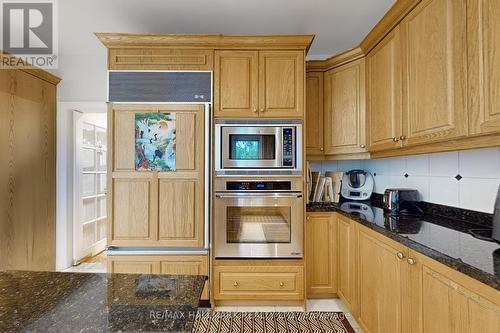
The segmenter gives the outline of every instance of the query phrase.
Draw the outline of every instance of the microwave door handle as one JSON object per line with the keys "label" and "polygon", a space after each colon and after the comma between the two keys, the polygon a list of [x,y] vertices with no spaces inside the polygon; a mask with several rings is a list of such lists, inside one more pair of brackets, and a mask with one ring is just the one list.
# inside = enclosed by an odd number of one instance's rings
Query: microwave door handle
{"label": "microwave door handle", "polygon": [[256,193],[228,193],[226,194],[216,194],[217,199],[218,198],[236,198],[247,197],[266,198],[301,198],[303,194],[299,193],[278,193],[274,194]]}

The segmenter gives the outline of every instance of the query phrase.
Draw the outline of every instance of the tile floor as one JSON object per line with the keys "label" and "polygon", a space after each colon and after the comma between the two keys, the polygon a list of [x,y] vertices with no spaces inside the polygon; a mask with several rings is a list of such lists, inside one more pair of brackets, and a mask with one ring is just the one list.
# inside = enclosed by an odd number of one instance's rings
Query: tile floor
{"label": "tile floor", "polygon": [[62,271],[65,272],[69,272],[92,273],[107,273],[106,261],[106,257],[104,253],[101,253],[93,257],[89,258],[82,261],[79,265],[68,268]]}
{"label": "tile floor", "polygon": [[[352,316],[343,302],[339,299],[312,299],[307,301],[307,307],[308,311],[319,311],[340,312],[344,312],[350,323],[356,333],[364,333],[356,321]],[[270,312],[277,311],[275,312],[290,311],[304,311],[303,307],[297,306],[263,306],[259,307],[253,306],[225,306],[221,307],[217,307],[215,311],[240,312]]]}

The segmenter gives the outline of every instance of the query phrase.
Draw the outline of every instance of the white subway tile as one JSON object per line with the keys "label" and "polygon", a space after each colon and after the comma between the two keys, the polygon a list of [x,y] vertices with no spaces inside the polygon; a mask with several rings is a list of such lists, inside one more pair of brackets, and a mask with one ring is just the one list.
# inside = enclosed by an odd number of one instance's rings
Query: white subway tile
{"label": "white subway tile", "polygon": [[430,181],[428,176],[411,176],[411,175],[406,179],[405,183],[405,187],[418,190],[420,196],[420,200],[423,201],[430,201]]}
{"label": "white subway tile", "polygon": [[445,153],[438,153],[429,155],[430,165],[430,176],[448,176],[453,177],[457,175],[459,169],[458,156],[458,152],[447,152]]}
{"label": "white subway tile", "polygon": [[344,172],[357,169],[362,169],[362,161],[360,160],[346,160],[344,161],[338,161],[338,171],[342,171]]}
{"label": "white subway tile", "polygon": [[430,202],[450,206],[459,207],[459,185],[457,180],[452,177],[430,177],[430,181],[429,194]]}
{"label": "white subway tile", "polygon": [[489,213],[493,213],[496,196],[499,183],[499,179],[462,178],[459,182],[459,202],[461,208],[484,212]]}
{"label": "white subway tile", "polygon": [[459,152],[459,172],[461,176],[466,177],[493,178],[500,178],[500,157],[498,148],[487,148],[485,149],[478,149],[462,151]]}
{"label": "white subway tile", "polygon": [[408,156],[406,159],[406,172],[411,176],[428,176],[429,174],[429,155],[425,154],[421,154],[423,155]]}

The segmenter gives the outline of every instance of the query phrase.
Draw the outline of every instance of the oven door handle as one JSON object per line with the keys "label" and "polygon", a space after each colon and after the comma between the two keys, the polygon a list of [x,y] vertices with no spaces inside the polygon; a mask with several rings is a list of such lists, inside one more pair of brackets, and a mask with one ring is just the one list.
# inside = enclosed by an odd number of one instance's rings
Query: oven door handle
{"label": "oven door handle", "polygon": [[240,198],[244,197],[246,198],[250,197],[263,198],[300,198],[302,197],[302,193],[277,193],[273,194],[265,193],[223,193],[225,194],[220,193],[216,193],[216,197],[219,198]]}

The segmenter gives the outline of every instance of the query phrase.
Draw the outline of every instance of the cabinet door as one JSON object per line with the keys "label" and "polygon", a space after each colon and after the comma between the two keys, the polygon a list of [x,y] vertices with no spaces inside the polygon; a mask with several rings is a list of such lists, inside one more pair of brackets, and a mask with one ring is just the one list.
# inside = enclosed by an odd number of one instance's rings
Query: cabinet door
{"label": "cabinet door", "polygon": [[361,59],[331,70],[325,73],[325,121],[324,125],[325,141],[325,154],[333,155],[337,154],[360,153],[366,151],[365,118],[365,60]]}
{"label": "cabinet door", "polygon": [[500,96],[499,92],[500,72],[500,30],[500,1],[496,0],[472,0],[467,2],[467,6],[468,15],[467,19],[468,31],[468,78],[469,122],[470,133],[474,134],[491,133],[500,131]]}
{"label": "cabinet door", "polygon": [[176,172],[158,173],[159,182],[158,189],[158,246],[203,247],[204,241],[204,198],[205,192],[204,169],[204,113],[202,107],[197,110],[180,110],[176,112],[176,144],[178,148],[176,152]]}
{"label": "cabinet door", "polygon": [[[163,274],[186,275],[204,275],[208,276],[208,256],[199,255],[195,256],[166,256],[160,259],[160,273]],[[207,282],[203,291],[201,299],[208,300],[208,282]]]}
{"label": "cabinet door", "polygon": [[405,79],[406,91],[404,98],[404,129],[406,133],[405,145],[416,145],[430,142],[441,141],[464,136],[468,134],[466,102],[466,7],[465,1],[445,0],[423,0],[404,20],[401,25],[402,33],[404,62],[403,75]]}
{"label": "cabinet door", "polygon": [[364,227],[360,227],[359,233],[359,320],[362,327],[371,333],[398,333],[403,332],[402,327],[402,295],[404,281],[407,273],[408,266],[404,260],[398,258],[398,252],[407,257],[407,249],[403,246],[395,242],[391,242],[387,239]]}
{"label": "cabinet door", "polygon": [[376,151],[401,147],[402,123],[402,84],[400,35],[398,26],[393,31],[382,40],[370,53],[367,57],[367,103],[369,146],[369,151]]}
{"label": "cabinet door", "polygon": [[307,217],[306,228],[306,255],[307,264],[306,268],[307,294],[308,297],[321,296],[328,296],[337,292],[337,223],[333,213],[309,213]]}
{"label": "cabinet door", "polygon": [[322,155],[324,150],[323,141],[323,124],[324,120],[323,115],[323,72],[310,72],[306,74],[306,155]]}
{"label": "cabinet door", "polygon": [[356,223],[347,218],[337,214],[338,232],[338,293],[347,305],[351,312],[356,316],[358,315],[358,288],[357,279],[358,275],[357,246],[358,240]]}
{"label": "cabinet door", "polygon": [[[445,332],[468,333],[476,332],[487,333],[495,333],[500,332],[500,293],[497,291],[471,279],[438,263],[427,257],[411,251],[410,255],[414,261],[410,269],[411,284],[409,289],[413,296],[409,299],[411,308],[409,310],[412,320],[408,327],[407,333],[438,333]],[[473,289],[488,293],[488,297],[478,294]]]}
{"label": "cabinet door", "polygon": [[214,92],[214,113],[216,117],[258,117],[258,51],[215,51]]}
{"label": "cabinet door", "polygon": [[160,273],[160,263],[156,260],[145,257],[126,257],[115,259],[112,257],[108,257],[108,273],[118,273],[141,274],[156,274]]}
{"label": "cabinet door", "polygon": [[304,114],[304,102],[305,64],[303,51],[259,51],[259,115],[265,117],[290,117],[301,118]]}

